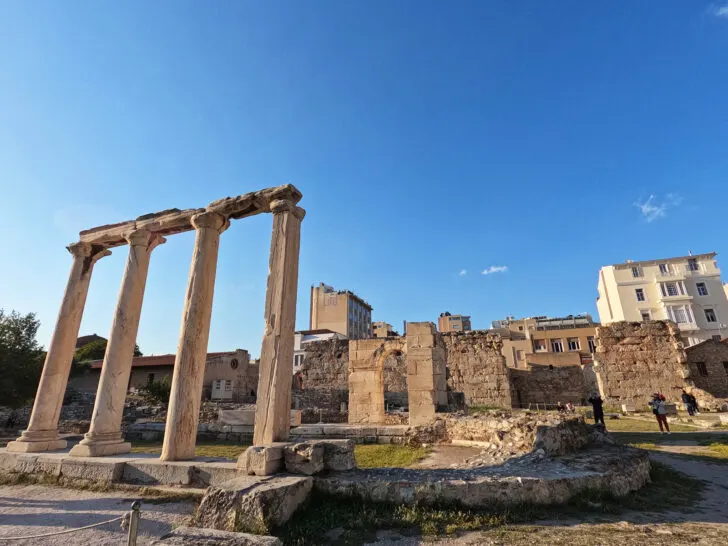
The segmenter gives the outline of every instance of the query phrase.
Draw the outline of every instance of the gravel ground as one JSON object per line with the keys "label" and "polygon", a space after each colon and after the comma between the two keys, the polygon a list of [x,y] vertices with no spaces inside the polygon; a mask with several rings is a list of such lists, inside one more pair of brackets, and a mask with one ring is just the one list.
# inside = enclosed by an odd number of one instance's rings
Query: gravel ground
{"label": "gravel ground", "polygon": [[[40,485],[0,486],[0,538],[41,534],[85,526],[120,516],[129,509],[134,498],[129,492],[121,491],[103,493]],[[186,524],[195,507],[193,501],[178,501],[161,504],[142,503],[142,510],[138,544],[146,545],[168,532],[175,526]],[[120,523],[116,522],[100,527],[47,538],[6,541],[0,540],[0,544],[14,546],[29,545],[38,546],[66,544],[73,545],[116,546],[126,543],[127,532],[121,529]]]}

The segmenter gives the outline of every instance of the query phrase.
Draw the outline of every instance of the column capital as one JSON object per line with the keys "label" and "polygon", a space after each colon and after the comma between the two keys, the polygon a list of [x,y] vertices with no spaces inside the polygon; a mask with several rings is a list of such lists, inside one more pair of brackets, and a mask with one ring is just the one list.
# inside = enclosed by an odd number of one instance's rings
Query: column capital
{"label": "column capital", "polygon": [[300,207],[296,207],[293,211],[293,215],[300,221],[302,221],[306,214],[306,210]]}
{"label": "column capital", "polygon": [[96,245],[84,242],[77,242],[71,244],[66,247],[69,252],[76,258],[90,258],[92,264],[93,263],[105,256],[111,255],[111,251],[100,245]]}
{"label": "column capital", "polygon": [[207,228],[214,229],[221,233],[227,229],[230,224],[228,219],[224,216],[218,213],[212,212],[203,212],[192,217],[191,222],[196,229]]}
{"label": "column capital", "polygon": [[143,246],[150,252],[159,245],[165,243],[166,239],[157,233],[143,229],[135,230],[128,233],[124,236],[130,246]]}
{"label": "column capital", "polygon": [[269,207],[272,213],[275,214],[292,211],[296,208],[295,204],[292,200],[284,199],[274,199],[269,202]]}

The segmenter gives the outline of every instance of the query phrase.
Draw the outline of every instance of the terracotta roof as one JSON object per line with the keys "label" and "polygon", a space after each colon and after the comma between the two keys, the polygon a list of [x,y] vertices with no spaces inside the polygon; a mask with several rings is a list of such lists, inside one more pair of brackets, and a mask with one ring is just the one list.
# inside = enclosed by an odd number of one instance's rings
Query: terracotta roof
{"label": "terracotta roof", "polygon": [[[174,366],[175,354],[167,354],[163,355],[134,357],[132,361],[132,368],[145,367]],[[207,359],[233,354],[236,353],[232,351],[230,352],[216,352],[207,354]],[[90,367],[93,369],[98,369],[102,368],[103,360],[90,361]]]}

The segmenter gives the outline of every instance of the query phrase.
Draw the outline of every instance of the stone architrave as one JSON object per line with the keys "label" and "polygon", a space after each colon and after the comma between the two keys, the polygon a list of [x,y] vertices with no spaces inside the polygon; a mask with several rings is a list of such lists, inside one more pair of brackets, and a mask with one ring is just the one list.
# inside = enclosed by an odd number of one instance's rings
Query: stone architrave
{"label": "stone architrave", "polygon": [[28,427],[17,440],[9,443],[6,450],[14,452],[38,452],[66,448],[67,442],[59,437],[57,428],[74,352],[94,264],[99,259],[110,254],[109,250],[102,246],[81,242],[70,245],[68,249],[73,256],[73,262],[54,332],[49,346]]}
{"label": "stone architrave", "polygon": [[196,237],[190,272],[186,299],[183,312],[181,329],[174,369],[166,423],[164,442],[160,459],[164,461],[189,460],[194,458],[196,438],[201,400],[214,290],[220,235],[230,224],[223,215],[212,212],[205,212],[192,217],[192,223],[196,230]]}
{"label": "stone architrave", "polygon": [[131,444],[123,440],[121,432],[121,423],[134,352],[151,253],[154,248],[166,240],[149,230],[137,230],[128,235],[129,253],[119,295],[114,319],[105,354],[93,413],[89,431],[81,442],[72,448],[70,455],[75,456],[90,457],[126,453],[131,450]]}
{"label": "stone architrave", "polygon": [[305,211],[288,200],[274,200],[269,204],[273,215],[273,224],[265,309],[265,326],[259,368],[259,377],[253,445],[261,445],[288,439],[291,402],[291,379],[293,371],[293,354],[300,240],[300,227]]}

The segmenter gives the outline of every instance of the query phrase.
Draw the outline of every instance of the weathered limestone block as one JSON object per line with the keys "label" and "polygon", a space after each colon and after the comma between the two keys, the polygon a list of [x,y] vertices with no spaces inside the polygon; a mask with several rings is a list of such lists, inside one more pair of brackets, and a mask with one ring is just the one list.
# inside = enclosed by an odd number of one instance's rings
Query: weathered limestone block
{"label": "weathered limestone block", "polygon": [[354,449],[355,445],[354,441],[350,439],[336,440],[330,440],[315,440],[308,443],[323,446],[324,450],[323,458],[325,470],[340,471],[353,470],[356,466],[354,455]]}
{"label": "weathered limestone block", "polygon": [[236,478],[217,487],[208,488],[195,514],[195,524],[202,527],[231,531],[248,532],[259,534],[268,534],[275,528],[286,523],[308,496],[313,486],[313,479],[309,477],[293,476],[286,476],[262,478],[248,476]]}
{"label": "weathered limestone block", "polygon": [[282,546],[282,542],[276,537],[233,532],[211,529],[204,529],[195,527],[182,526],[174,528],[170,533],[163,536],[158,540],[151,543],[154,545],[171,546]]}
{"label": "weathered limestone block", "polygon": [[289,444],[281,442],[277,443],[249,447],[239,458],[237,464],[238,469],[242,470],[249,475],[265,476],[274,474],[282,470],[284,465],[284,447]]}
{"label": "weathered limestone block", "polygon": [[286,470],[293,474],[301,474],[309,476],[321,472],[324,468],[324,446],[319,443],[307,442],[303,442],[287,446],[283,449]]}
{"label": "weathered limestone block", "polygon": [[183,486],[190,485],[192,481],[193,470],[193,466],[185,463],[163,462],[157,459],[140,459],[126,462],[123,469],[122,480],[125,483],[149,485],[178,485]]}

